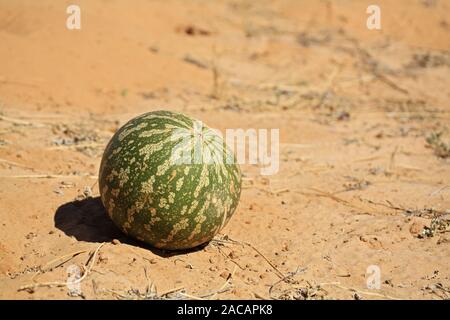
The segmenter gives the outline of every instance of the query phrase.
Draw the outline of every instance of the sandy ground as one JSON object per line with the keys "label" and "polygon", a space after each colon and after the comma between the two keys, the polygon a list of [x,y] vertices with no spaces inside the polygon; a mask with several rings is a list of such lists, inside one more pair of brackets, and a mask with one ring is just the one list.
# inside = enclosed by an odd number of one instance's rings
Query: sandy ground
{"label": "sandy ground", "polygon": [[[33,299],[219,298],[346,299],[441,299],[450,297],[449,211],[450,207],[450,116],[450,1],[422,0],[377,1],[382,9],[382,31],[369,31],[365,26],[369,1],[265,1],[195,1],[175,0],[153,1],[74,1],[81,6],[82,30],[68,31],[65,26],[69,1],[16,1],[0,0],[0,298]],[[237,213],[215,241],[195,251],[176,253],[158,251],[126,238],[112,225],[99,202],[96,178],[103,149],[116,129],[136,114],[159,109],[183,111],[216,128],[279,128],[281,145],[280,173],[261,177],[258,166],[243,165],[244,189]],[[81,292],[69,292],[65,285],[70,268],[87,266],[80,284]],[[371,264],[381,268],[381,289],[367,289],[367,269]]]}

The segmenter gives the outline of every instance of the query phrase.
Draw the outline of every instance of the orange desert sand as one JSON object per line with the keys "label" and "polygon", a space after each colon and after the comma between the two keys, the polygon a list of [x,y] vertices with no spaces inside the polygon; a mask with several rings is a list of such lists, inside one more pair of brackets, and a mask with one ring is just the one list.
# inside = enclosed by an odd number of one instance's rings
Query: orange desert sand
{"label": "orange desert sand", "polygon": [[[16,1],[0,0],[0,299],[99,299],[192,298],[215,299],[441,299],[450,297],[450,134],[449,130],[450,94],[450,1],[377,1],[381,9],[382,30],[366,29],[368,1],[263,0],[255,1],[194,1],[176,0],[154,1],[75,1],[81,7],[81,30],[66,29],[67,7],[72,1]],[[230,222],[209,245],[187,252],[163,252],[124,237],[110,221],[101,205],[96,181],[102,152],[113,133],[131,117],[159,108],[187,113],[214,128],[280,128],[280,170],[276,175],[262,176],[258,165],[243,165],[243,191],[238,208]],[[81,270],[80,291],[71,291],[64,285],[72,268]],[[370,266],[379,266],[381,287],[376,290],[368,288]]]}

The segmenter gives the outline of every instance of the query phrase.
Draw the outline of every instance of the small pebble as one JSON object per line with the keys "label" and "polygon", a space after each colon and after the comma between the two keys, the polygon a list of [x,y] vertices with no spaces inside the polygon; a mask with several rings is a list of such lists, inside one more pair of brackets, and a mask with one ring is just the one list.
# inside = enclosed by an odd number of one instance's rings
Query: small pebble
{"label": "small pebble", "polygon": [[211,257],[208,259],[209,263],[214,264],[218,263],[217,262],[217,260],[213,257]]}
{"label": "small pebble", "polygon": [[112,242],[112,244],[117,245],[121,244],[121,242],[117,239],[113,239]]}

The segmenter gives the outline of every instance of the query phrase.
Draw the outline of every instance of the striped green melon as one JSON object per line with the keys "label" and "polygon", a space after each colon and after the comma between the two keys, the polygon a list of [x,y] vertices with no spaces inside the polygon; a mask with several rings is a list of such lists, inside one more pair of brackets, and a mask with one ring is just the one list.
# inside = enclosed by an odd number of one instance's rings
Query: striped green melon
{"label": "striped green melon", "polygon": [[227,147],[218,133],[186,115],[168,111],[156,111],[144,114],[131,120],[117,131],[107,146],[102,159],[99,176],[99,185],[102,202],[114,223],[127,235],[158,248],[169,249],[185,249],[195,247],[212,239],[227,223],[237,207],[241,190],[241,176],[240,169],[231,150]]}

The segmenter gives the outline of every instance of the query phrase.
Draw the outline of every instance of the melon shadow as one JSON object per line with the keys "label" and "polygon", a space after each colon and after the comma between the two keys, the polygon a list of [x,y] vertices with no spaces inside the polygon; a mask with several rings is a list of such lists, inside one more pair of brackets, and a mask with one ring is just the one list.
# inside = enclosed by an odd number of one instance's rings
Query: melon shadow
{"label": "melon shadow", "polygon": [[170,251],[154,248],[144,243],[132,239],[128,237],[118,229],[109,217],[101,201],[100,197],[94,197],[81,200],[77,200],[66,203],[60,206],[56,211],[54,217],[54,223],[56,228],[64,232],[67,236],[72,237],[79,241],[92,242],[98,243],[103,242],[110,242],[115,239],[119,239],[122,243],[143,248],[149,250],[153,253],[162,257],[168,257],[187,253],[204,249],[204,245],[188,250]]}
{"label": "melon shadow", "polygon": [[56,211],[54,218],[55,227],[61,230],[68,236],[72,236],[79,241],[94,242],[109,242],[115,239],[122,239],[124,236],[107,215],[107,213],[99,197],[80,200],[77,200],[63,204]]}

